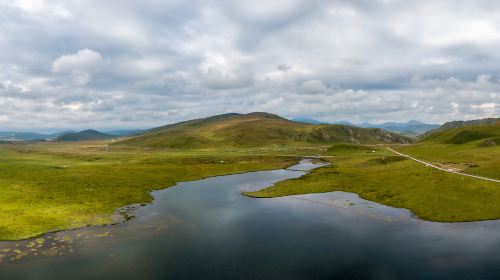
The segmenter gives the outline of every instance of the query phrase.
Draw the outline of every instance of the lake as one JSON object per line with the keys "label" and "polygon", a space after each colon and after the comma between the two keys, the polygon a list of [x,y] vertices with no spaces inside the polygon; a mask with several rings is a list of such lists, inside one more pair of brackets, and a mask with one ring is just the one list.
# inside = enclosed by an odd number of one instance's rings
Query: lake
{"label": "lake", "polygon": [[282,180],[299,177],[315,165],[307,160],[289,169],[257,172],[209,178],[197,181],[180,183],[173,187],[154,192],[154,203],[136,209],[132,220],[114,226],[98,227],[48,234],[33,240],[0,243],[0,279],[498,279],[500,274],[500,221],[464,223],[436,223],[419,220],[406,210],[388,207],[361,199],[355,194],[339,192],[303,195],[279,198],[256,199],[243,196],[242,192],[260,189]]}

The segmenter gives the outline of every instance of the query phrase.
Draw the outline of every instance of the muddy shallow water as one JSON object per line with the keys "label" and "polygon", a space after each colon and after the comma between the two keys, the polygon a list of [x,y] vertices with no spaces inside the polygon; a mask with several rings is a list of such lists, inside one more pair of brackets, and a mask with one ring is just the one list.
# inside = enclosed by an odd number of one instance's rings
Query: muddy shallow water
{"label": "muddy shallow water", "polygon": [[393,208],[362,200],[355,194],[339,192],[303,195],[268,199],[256,199],[243,196],[242,192],[260,189],[278,181],[303,175],[304,171],[315,166],[309,162],[287,169],[216,177],[191,182],[181,183],[174,187],[154,192],[155,203],[137,209],[133,220],[115,226],[99,227],[49,234],[33,240],[0,243],[0,279],[498,279],[500,272],[500,221],[448,224],[427,222],[414,218],[408,210]]}

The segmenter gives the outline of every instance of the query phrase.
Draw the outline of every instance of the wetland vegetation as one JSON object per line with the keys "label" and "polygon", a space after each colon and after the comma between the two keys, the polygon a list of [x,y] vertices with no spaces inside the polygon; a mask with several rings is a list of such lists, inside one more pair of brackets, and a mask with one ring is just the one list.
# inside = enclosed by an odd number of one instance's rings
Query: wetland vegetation
{"label": "wetland vegetation", "polygon": [[219,175],[283,168],[295,164],[303,157],[313,157],[331,164],[312,171],[304,177],[284,181],[263,190],[244,193],[253,197],[275,197],[299,194],[341,191],[357,193],[365,199],[391,206],[409,209],[420,218],[433,221],[454,222],[496,219],[500,218],[500,184],[440,171],[396,155],[384,148],[388,145],[401,152],[446,168],[492,178],[500,178],[500,146],[494,141],[499,135],[498,124],[438,130],[428,135],[416,144],[410,144],[413,140],[383,131],[338,125],[316,125],[297,123],[267,113],[255,113],[246,115],[228,114],[161,127],[121,141],[102,140],[75,142],[0,143],[0,240],[11,240],[29,238],[48,232],[94,225],[106,225],[127,217],[127,211],[121,213],[116,210],[129,205],[151,203],[151,191],[172,186],[181,181],[188,181]]}
{"label": "wetland vegetation", "polygon": [[195,154],[191,153],[141,150],[117,149],[105,150],[106,142],[80,142],[70,143],[0,144],[0,239],[5,240],[22,239],[36,236],[46,232],[80,227],[90,225],[100,225],[114,223],[115,210],[126,205],[152,202],[151,191],[171,186],[178,182],[200,179],[211,176],[287,167],[297,162],[298,158],[294,156],[237,154],[220,151],[201,151]]}
{"label": "wetland vegetation", "polygon": [[[443,172],[396,155],[380,150],[375,153],[367,153],[363,150],[348,149],[339,153],[339,156],[324,158],[332,164],[312,171],[307,175],[300,178],[283,181],[263,190],[244,194],[254,197],[277,197],[290,195],[339,191],[357,193],[364,199],[399,208],[407,208],[420,218],[427,220],[443,222],[457,222],[496,219],[500,219],[500,184]],[[500,175],[498,168],[495,173],[487,170],[500,154],[500,149],[496,148],[487,157],[483,156],[478,166],[473,168],[476,174]],[[480,171],[483,164],[486,171]],[[400,149],[411,150],[408,146]],[[474,150],[468,151],[473,154]]]}

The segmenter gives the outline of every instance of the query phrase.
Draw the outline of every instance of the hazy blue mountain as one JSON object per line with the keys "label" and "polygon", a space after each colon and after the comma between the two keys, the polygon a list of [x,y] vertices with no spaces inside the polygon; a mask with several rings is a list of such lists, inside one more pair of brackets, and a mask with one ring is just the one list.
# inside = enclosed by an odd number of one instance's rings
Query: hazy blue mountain
{"label": "hazy blue mountain", "polygon": [[304,123],[313,124],[337,124],[353,126],[360,126],[353,123],[348,121],[342,120],[344,121],[326,122],[317,120],[312,118],[304,117],[298,117],[290,119],[291,121]]}
{"label": "hazy blue mountain", "polygon": [[342,121],[330,122],[333,124],[350,125],[348,126],[358,126],[359,128],[359,125],[357,125],[349,121],[343,120]]}
{"label": "hazy blue mountain", "polygon": [[[69,130],[67,131],[62,131],[54,133],[47,133],[25,132],[0,132],[0,140],[5,142],[14,141],[38,141],[57,140],[60,136],[69,134],[70,135],[77,133],[81,133],[76,131]],[[134,129],[123,129],[121,130],[114,130],[103,132],[110,136],[119,136],[117,137],[126,136],[131,136],[139,134],[146,130]]]}
{"label": "hazy blue mountain", "polygon": [[0,132],[0,140],[9,141],[42,141],[51,140],[55,139],[61,135],[69,133],[73,133],[75,131],[60,131],[62,132],[51,133],[47,133],[25,132]]}
{"label": "hazy blue mountain", "polygon": [[298,122],[312,124],[325,124],[325,122],[319,121],[311,118],[303,117],[298,117],[290,119],[295,122]]}
{"label": "hazy blue mountain", "polygon": [[47,139],[50,138],[50,135],[31,132],[0,132],[0,140],[11,141],[27,141]]}
{"label": "hazy blue mountain", "polygon": [[436,124],[431,124],[420,122],[415,120],[411,120],[405,123],[393,122],[388,122],[381,124],[363,123],[359,125],[360,127],[371,128],[380,128],[389,131],[406,135],[417,135],[422,134],[433,129],[440,127],[440,125]]}

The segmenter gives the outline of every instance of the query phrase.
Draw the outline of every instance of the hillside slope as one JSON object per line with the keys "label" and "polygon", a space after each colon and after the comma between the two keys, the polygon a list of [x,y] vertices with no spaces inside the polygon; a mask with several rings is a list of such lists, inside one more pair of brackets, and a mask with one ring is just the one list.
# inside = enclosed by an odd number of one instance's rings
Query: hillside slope
{"label": "hillside slope", "polygon": [[385,143],[411,143],[412,139],[379,129],[367,129],[344,125],[316,124],[310,124],[292,121],[273,114],[257,112],[258,113],[241,114],[231,113],[177,123],[156,128],[137,136],[119,142],[114,145],[126,145],[155,148],[173,148],[177,149],[223,147],[263,147],[277,145],[301,145],[341,143],[362,143],[366,144]]}
{"label": "hillside slope", "polygon": [[482,119],[484,120],[464,121],[458,121],[446,123],[439,128],[428,133],[421,141],[429,141],[450,144],[463,144],[475,141],[482,140],[488,142],[493,145],[496,145],[495,141],[500,135],[500,119]]}
{"label": "hillside slope", "polygon": [[453,121],[445,123],[440,127],[439,126],[438,130],[445,130],[464,127],[470,126],[487,125],[491,125],[500,122],[500,118],[485,118],[483,119],[472,120],[466,121]]}
{"label": "hillside slope", "polygon": [[113,135],[108,134],[104,133],[94,130],[89,129],[89,130],[80,131],[80,132],[71,133],[67,133],[63,134],[56,138],[56,141],[78,141],[95,140],[108,139],[114,137]]}
{"label": "hillside slope", "polygon": [[[424,123],[419,121],[411,120],[403,123],[395,122],[387,122],[380,124],[374,124],[366,122],[357,125],[352,123],[348,121],[342,121],[330,123],[331,124],[340,124],[344,125],[355,126],[365,128],[379,128],[387,131],[396,133],[401,134],[407,136],[415,136],[423,134],[431,130],[436,129],[441,126],[437,124]],[[312,124],[329,124],[328,122],[324,122],[309,118],[305,117],[298,117],[291,119],[292,121],[305,123]]]}

